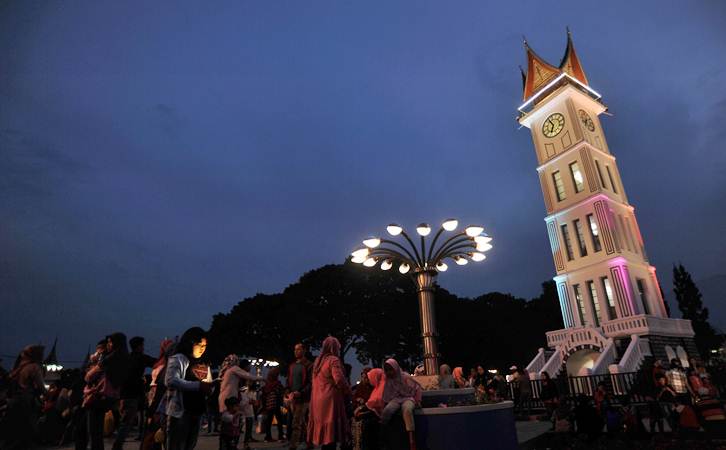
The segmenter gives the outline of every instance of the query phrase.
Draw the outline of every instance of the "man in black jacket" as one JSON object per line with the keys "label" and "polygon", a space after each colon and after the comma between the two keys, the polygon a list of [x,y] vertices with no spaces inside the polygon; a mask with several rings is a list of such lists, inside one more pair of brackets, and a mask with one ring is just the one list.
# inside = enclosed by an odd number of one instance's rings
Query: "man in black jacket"
{"label": "man in black jacket", "polygon": [[[124,441],[139,411],[143,412],[143,408],[145,385],[144,374],[147,367],[151,368],[157,360],[149,355],[144,354],[144,338],[137,336],[130,339],[129,343],[131,348],[128,359],[126,380],[121,389],[120,403],[119,407],[121,418],[116,438],[114,442],[113,449],[118,450],[122,449]],[[139,435],[143,436],[143,418],[139,419]]]}

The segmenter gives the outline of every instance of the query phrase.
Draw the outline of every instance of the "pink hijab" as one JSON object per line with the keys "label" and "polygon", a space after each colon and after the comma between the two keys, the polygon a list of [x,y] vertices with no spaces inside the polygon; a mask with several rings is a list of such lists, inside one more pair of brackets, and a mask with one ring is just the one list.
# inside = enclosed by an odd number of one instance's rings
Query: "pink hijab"
{"label": "pink hijab", "polygon": [[341,346],[339,342],[334,336],[329,336],[323,341],[320,355],[316,359],[313,367],[313,371],[314,375],[318,374],[321,368],[323,363],[327,358],[332,357],[340,357],[340,350]]}
{"label": "pink hijab", "polygon": [[407,373],[402,371],[399,365],[395,359],[388,359],[385,363],[393,368],[395,372],[394,377],[390,378],[386,377],[384,370],[376,368],[368,372],[368,379],[373,387],[373,391],[366,405],[370,409],[380,416],[385,406],[390,402],[402,403],[408,399],[416,403],[420,403],[421,397],[421,386]]}

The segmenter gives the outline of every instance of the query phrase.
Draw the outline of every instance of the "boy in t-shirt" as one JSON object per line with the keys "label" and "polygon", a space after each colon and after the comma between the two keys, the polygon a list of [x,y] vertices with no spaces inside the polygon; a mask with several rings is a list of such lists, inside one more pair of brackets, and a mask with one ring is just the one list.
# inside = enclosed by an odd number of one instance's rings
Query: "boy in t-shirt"
{"label": "boy in t-shirt", "polygon": [[236,397],[228,397],[225,401],[226,410],[222,413],[221,418],[220,445],[220,450],[237,450],[240,433],[240,422],[242,415],[239,404],[239,399]]}

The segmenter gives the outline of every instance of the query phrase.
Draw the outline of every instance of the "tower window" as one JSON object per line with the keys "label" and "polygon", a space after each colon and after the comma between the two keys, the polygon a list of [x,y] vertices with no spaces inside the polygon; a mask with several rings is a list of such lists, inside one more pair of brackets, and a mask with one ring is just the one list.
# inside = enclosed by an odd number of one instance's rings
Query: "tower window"
{"label": "tower window", "polygon": [[585,319],[586,315],[586,311],[581,291],[579,284],[573,285],[573,289],[578,307],[580,322],[583,326],[588,324]]}
{"label": "tower window", "polygon": [[583,228],[580,219],[573,220],[574,229],[575,228],[578,240],[580,254],[582,257],[587,256],[587,250],[584,238]]}
{"label": "tower window", "polygon": [[598,175],[601,185],[603,188],[607,188],[607,186],[605,183],[605,182],[598,160],[595,160],[596,169],[598,173]]}
{"label": "tower window", "polygon": [[559,171],[555,171],[552,175],[558,201],[562,201],[566,198],[566,194],[564,184],[561,175]]}
{"label": "tower window", "polygon": [[576,193],[581,192],[584,188],[584,178],[577,162],[572,162],[569,166],[575,188]]}
{"label": "tower window", "polygon": [[636,284],[639,292],[639,296],[641,300],[643,306],[644,312],[644,314],[650,314],[650,311],[648,305],[644,280],[640,279],[636,279]]}
{"label": "tower window", "polygon": [[609,166],[606,165],[606,169],[608,176],[613,192],[617,194],[618,192],[616,185],[613,179],[611,171]]}
{"label": "tower window", "polygon": [[599,301],[595,285],[595,283],[591,280],[586,282],[587,284],[590,295],[590,298],[593,310],[595,313],[595,325],[599,327],[602,320],[601,311]]}
{"label": "tower window", "polygon": [[609,319],[612,320],[616,318],[616,310],[611,285],[609,279],[606,277],[601,278],[601,279],[607,302]]}
{"label": "tower window", "polygon": [[561,229],[565,246],[566,253],[568,261],[572,261],[574,259],[574,255],[572,247],[571,240],[567,224],[561,225]]}
{"label": "tower window", "polygon": [[589,226],[591,238],[593,243],[594,251],[597,252],[601,251],[602,247],[601,246],[601,242],[599,234],[599,229],[597,224],[594,219],[593,214],[586,215]]}

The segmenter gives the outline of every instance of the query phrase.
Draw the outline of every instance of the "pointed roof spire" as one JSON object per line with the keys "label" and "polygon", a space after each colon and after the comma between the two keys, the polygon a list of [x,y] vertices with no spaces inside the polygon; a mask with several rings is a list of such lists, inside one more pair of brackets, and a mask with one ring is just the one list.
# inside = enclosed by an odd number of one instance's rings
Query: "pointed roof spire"
{"label": "pointed roof spire", "polygon": [[577,56],[572,39],[572,34],[568,26],[567,29],[567,46],[564,55],[560,64],[559,69],[588,86],[588,81],[578,57]]}
{"label": "pointed roof spire", "polygon": [[51,349],[51,350],[45,359],[44,362],[45,365],[53,364],[57,365],[58,363],[57,355],[56,351],[57,341],[57,336],[54,341],[54,343]]}
{"label": "pointed roof spire", "polygon": [[528,44],[525,39],[525,48],[527,55],[527,69],[524,86],[523,98],[526,100],[541,87],[561,73],[557,67],[553,66],[537,55]]}

